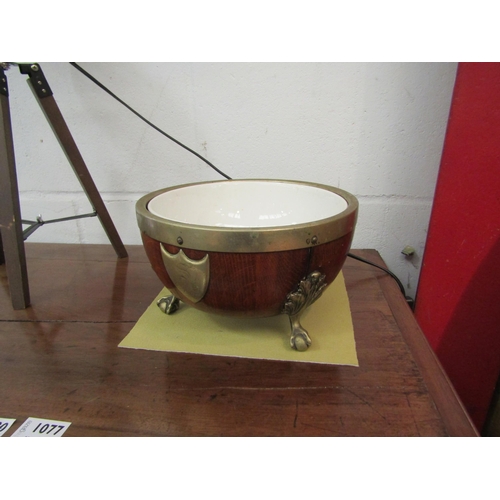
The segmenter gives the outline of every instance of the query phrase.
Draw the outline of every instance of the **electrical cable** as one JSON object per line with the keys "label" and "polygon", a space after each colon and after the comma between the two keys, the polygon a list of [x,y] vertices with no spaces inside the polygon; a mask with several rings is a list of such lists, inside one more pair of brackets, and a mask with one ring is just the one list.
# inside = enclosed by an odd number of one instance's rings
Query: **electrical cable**
{"label": "electrical cable", "polygon": [[385,272],[389,275],[395,280],[399,287],[401,292],[410,306],[413,307],[413,299],[407,296],[404,287],[402,283],[396,275],[386,268],[360,257],[355,255],[351,253],[347,253],[348,257],[352,258],[361,262],[368,264],[377,268]]}
{"label": "electrical cable", "polygon": [[[209,161],[193,150],[165,132],[148,120],[126,103],[118,97],[94,77],[74,62],[69,63],[103,90],[106,92],[150,126],[172,141],[193,154],[210,166],[214,170],[227,179],[231,181],[231,177],[230,177],[219,169]],[[387,269],[367,260],[348,252],[348,256],[354,259],[377,268],[389,274],[397,283],[403,295],[411,306],[413,299],[407,296],[403,285],[396,275]]]}
{"label": "electrical cable", "polygon": [[202,160],[218,173],[230,181],[231,177],[224,173],[209,161],[196,152],[162,130],[144,117],[112,92],[94,77],[76,63],[72,62],[69,63],[103,90],[106,92],[150,126],[166,137]]}

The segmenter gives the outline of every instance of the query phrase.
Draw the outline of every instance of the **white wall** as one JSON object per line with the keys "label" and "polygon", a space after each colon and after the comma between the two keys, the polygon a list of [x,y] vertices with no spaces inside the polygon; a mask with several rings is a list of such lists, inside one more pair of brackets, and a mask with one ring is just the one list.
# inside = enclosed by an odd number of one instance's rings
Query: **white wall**
{"label": "white wall", "polygon": [[[353,248],[375,248],[414,295],[418,277],[456,71],[456,63],[80,63],[84,68],[153,123],[203,155],[233,178],[280,178],[313,181],[341,187],[359,197],[360,211]],[[207,165],[148,126],[67,63],[40,63],[60,108],[125,244],[141,244],[134,211],[135,201],[144,193],[167,186],[197,181],[223,179]],[[23,218],[33,219],[40,213],[46,220],[90,211],[89,203],[22,76],[14,66],[8,72],[16,157]],[[46,225],[33,234],[28,241],[100,243],[109,242],[96,218]],[[418,250],[410,261],[400,253],[406,244]]]}

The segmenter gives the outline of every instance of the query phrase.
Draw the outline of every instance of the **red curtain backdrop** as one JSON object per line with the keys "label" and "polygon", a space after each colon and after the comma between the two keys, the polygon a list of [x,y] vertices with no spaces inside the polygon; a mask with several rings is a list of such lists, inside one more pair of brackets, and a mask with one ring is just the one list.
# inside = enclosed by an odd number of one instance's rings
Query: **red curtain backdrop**
{"label": "red curtain backdrop", "polygon": [[416,300],[415,315],[478,429],[482,428],[500,371],[500,63],[459,63],[448,125]]}

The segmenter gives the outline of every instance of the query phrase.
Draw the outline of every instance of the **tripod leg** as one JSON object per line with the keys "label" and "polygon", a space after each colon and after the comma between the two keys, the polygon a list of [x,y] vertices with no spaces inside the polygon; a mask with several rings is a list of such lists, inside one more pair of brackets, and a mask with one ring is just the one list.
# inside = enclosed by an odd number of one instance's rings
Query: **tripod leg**
{"label": "tripod leg", "polygon": [[28,82],[52,129],[83,188],[101,223],[118,257],[127,257],[127,252],[121,240],[103,201],[101,197],[64,119],[41,70],[38,64],[28,65],[20,65],[21,72],[29,74],[30,78]]}
{"label": "tripod leg", "polygon": [[4,255],[2,239],[1,234],[1,229],[0,232],[0,265],[4,264],[5,262],[5,255]]}
{"label": "tripod leg", "polygon": [[0,92],[0,180],[1,191],[0,202],[0,236],[1,252],[5,261],[13,308],[18,310],[27,308],[30,303],[29,288],[20,209],[20,205],[17,180],[9,104],[5,74],[2,69],[0,73],[2,92]]}

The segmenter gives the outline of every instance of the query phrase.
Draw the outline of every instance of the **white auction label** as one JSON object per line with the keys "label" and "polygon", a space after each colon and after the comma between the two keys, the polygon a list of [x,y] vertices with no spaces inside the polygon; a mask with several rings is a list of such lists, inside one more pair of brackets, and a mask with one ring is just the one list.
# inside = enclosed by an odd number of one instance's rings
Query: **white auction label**
{"label": "white auction label", "polygon": [[17,419],[6,418],[0,417],[0,436],[2,436],[12,425],[16,420]]}
{"label": "white auction label", "polygon": [[71,424],[70,422],[66,422],[29,417],[12,435],[11,437],[61,437]]}

